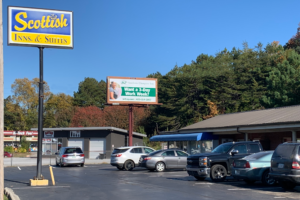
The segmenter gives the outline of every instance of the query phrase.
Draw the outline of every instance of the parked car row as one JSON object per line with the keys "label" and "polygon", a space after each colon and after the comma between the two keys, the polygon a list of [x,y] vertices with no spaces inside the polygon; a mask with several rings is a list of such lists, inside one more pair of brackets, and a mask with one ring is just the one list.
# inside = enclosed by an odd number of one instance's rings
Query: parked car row
{"label": "parked car row", "polygon": [[150,147],[138,146],[115,148],[111,156],[111,165],[116,167],[120,170],[125,170],[129,171],[136,167],[144,167],[152,171],[162,172],[168,169],[179,169],[186,170],[189,175],[194,177],[198,180],[205,180],[208,176],[213,181],[224,181],[227,176],[232,176],[237,179],[243,179],[247,184],[252,184],[257,181],[260,181],[264,184],[270,186],[279,183],[285,189],[293,189],[296,185],[300,185],[300,143],[284,143],[278,146],[275,151],[264,151],[259,142],[230,142],[219,145],[209,153],[202,153],[191,155],[179,149],[169,149],[156,151]]}

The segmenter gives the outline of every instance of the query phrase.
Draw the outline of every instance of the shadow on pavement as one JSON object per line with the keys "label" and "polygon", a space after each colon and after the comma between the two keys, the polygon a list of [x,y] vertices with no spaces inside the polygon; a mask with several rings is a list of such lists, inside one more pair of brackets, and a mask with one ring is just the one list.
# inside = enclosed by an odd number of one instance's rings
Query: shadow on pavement
{"label": "shadow on pavement", "polygon": [[5,179],[4,180],[4,181],[16,183],[24,184],[25,185],[29,185],[29,183],[27,182],[22,182],[13,180]]}

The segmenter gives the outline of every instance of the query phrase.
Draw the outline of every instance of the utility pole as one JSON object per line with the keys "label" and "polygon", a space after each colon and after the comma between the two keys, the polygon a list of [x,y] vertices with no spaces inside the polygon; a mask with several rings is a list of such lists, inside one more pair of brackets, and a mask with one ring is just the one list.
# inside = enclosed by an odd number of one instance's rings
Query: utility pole
{"label": "utility pole", "polygon": [[4,195],[4,165],[3,160],[4,150],[3,145],[4,147],[4,141],[3,137],[4,133],[4,91],[3,86],[4,82],[3,69],[3,29],[2,10],[2,0],[0,0],[0,45],[0,199],[2,200]]}

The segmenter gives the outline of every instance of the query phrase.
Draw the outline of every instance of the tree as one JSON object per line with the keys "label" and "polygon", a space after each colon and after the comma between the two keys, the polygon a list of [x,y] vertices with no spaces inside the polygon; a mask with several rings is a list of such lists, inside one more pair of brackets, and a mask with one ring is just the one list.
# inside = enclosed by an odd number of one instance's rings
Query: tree
{"label": "tree", "polygon": [[45,119],[44,127],[68,127],[70,124],[73,116],[74,110],[74,108],[72,104],[73,98],[69,95],[67,95],[63,93],[60,93],[56,95],[52,94],[49,98],[45,105]]}
{"label": "tree", "polygon": [[26,130],[26,124],[24,118],[24,114],[22,108],[17,104],[13,103],[11,96],[9,96],[5,99],[4,100],[4,129],[7,130]]}
{"label": "tree", "polygon": [[[12,97],[13,103],[19,105],[22,109],[24,114],[24,118],[23,118],[19,121],[17,121],[19,127],[24,127],[25,130],[28,130],[33,127],[37,127],[38,123],[38,85],[39,79],[35,77],[32,81],[27,78],[22,78],[24,79],[16,79],[12,85],[12,87],[11,85],[13,95]],[[51,94],[48,84],[44,81],[44,101],[47,101]]]}
{"label": "tree", "polygon": [[72,119],[71,123],[71,127],[101,127],[105,125],[105,119],[104,121],[103,111],[99,108],[95,106],[90,106],[86,107],[77,107]]}
{"label": "tree", "polygon": [[297,29],[296,35],[295,35],[285,44],[284,48],[287,49],[293,49],[298,53],[300,53],[300,22]]}
{"label": "tree", "polygon": [[25,149],[27,152],[29,149],[30,143],[31,142],[27,141],[26,136],[22,136],[20,141],[21,147]]}
{"label": "tree", "polygon": [[274,66],[266,79],[266,84],[267,82],[268,89],[266,93],[262,98],[262,102],[264,106],[269,108],[276,107],[300,104],[299,96],[300,92],[300,68],[299,70],[300,62],[300,55],[294,50],[287,50],[286,59],[282,63],[278,63],[277,66]]}
{"label": "tree", "polygon": [[104,108],[104,104],[106,103],[106,85],[105,81],[101,80],[100,82],[93,78],[85,78],[84,81],[80,82],[79,84],[78,91],[74,93],[73,105],[76,106],[82,107],[91,106],[96,106],[100,108]]}

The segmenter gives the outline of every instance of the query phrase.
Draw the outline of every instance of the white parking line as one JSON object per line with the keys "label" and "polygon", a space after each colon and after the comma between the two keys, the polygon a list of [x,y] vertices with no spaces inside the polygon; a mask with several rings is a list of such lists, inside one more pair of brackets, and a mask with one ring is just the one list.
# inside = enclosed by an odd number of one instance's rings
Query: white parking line
{"label": "white parking line", "polygon": [[273,197],[276,198],[287,198],[285,197]]}
{"label": "white parking line", "polygon": [[71,187],[69,186],[48,186],[40,187],[32,186],[34,187],[29,187],[15,188],[12,187],[12,189],[26,189],[41,188],[45,188],[43,189],[48,188],[62,188]]}
{"label": "white parking line", "polygon": [[252,190],[250,189],[227,189],[231,191],[235,191],[248,190]]}
{"label": "white parking line", "polygon": [[209,185],[213,185],[213,183],[208,183],[202,182],[204,183],[194,183],[197,184]]}

